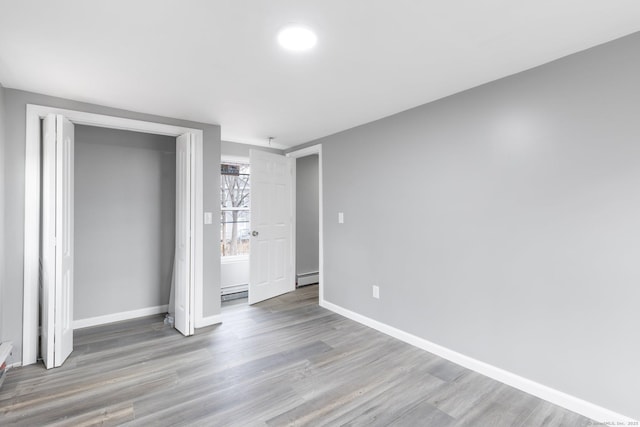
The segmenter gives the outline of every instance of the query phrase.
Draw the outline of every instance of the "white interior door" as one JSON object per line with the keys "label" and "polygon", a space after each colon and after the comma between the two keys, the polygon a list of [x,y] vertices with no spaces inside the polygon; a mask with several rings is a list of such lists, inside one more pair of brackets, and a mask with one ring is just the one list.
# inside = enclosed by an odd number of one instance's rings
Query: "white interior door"
{"label": "white interior door", "polygon": [[195,282],[194,255],[195,251],[194,244],[195,210],[194,206],[195,200],[195,183],[194,136],[188,133],[178,137],[176,147],[176,241],[174,274],[175,294],[175,327],[185,336],[192,335],[194,331],[194,300]]}
{"label": "white interior door", "polygon": [[47,368],[61,366],[73,349],[73,310],[74,210],[74,128],[72,123],[61,115],[50,115],[45,118],[43,125],[43,214],[42,245],[42,357]]}
{"label": "white interior door", "polygon": [[292,246],[293,244],[292,159],[286,157],[257,150],[250,150],[251,181],[251,202],[250,219],[252,231],[250,254],[249,305],[283,294],[295,289]]}

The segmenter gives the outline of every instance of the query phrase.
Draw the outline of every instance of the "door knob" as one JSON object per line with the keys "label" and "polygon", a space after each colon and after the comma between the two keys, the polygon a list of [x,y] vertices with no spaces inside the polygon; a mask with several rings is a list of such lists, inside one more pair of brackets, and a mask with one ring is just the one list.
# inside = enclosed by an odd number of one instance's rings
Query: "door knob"
{"label": "door knob", "polygon": [[255,231],[251,231],[253,232],[251,233],[253,237],[255,237],[259,235],[259,232],[254,230]]}

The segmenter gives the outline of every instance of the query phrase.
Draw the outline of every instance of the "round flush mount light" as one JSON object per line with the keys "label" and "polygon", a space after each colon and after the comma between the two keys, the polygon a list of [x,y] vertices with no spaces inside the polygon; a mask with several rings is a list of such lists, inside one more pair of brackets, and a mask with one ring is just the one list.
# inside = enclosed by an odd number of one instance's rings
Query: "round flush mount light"
{"label": "round flush mount light", "polygon": [[298,25],[289,25],[280,30],[277,37],[278,42],[284,49],[299,52],[309,50],[315,46],[317,42],[317,36],[312,30],[306,27]]}

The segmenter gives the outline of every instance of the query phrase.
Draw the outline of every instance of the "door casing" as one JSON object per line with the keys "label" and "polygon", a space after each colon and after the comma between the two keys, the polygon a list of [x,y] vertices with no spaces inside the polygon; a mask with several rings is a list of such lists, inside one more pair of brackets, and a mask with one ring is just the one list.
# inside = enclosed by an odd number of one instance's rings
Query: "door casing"
{"label": "door casing", "polygon": [[194,282],[194,314],[196,326],[203,323],[203,196],[203,130],[151,122],[38,105],[28,104],[26,114],[25,190],[23,309],[23,331],[22,366],[37,362],[39,300],[38,296],[39,284],[40,230],[41,158],[40,146],[41,136],[41,120],[49,114],[61,114],[75,124],[102,127],[177,137],[186,133],[192,133],[195,138],[195,199],[193,205],[195,212],[195,236],[193,260],[195,273]]}

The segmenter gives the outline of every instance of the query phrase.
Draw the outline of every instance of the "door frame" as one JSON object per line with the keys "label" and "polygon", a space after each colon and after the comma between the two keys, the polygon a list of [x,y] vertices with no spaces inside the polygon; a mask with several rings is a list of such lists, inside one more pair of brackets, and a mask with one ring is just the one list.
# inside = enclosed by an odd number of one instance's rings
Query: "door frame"
{"label": "door frame", "polygon": [[40,216],[41,174],[41,119],[50,114],[61,114],[75,124],[177,137],[185,133],[192,133],[195,137],[195,198],[192,202],[192,207],[195,211],[195,223],[192,229],[195,236],[195,252],[193,256],[195,272],[194,282],[195,306],[191,308],[196,325],[203,323],[203,183],[203,130],[154,122],[144,121],[46,106],[27,104],[26,113],[25,191],[24,235],[23,330],[22,366],[37,362],[38,339],[39,299]]}
{"label": "door frame", "polygon": [[[316,154],[318,155],[318,173],[319,213],[319,303],[322,307],[324,303],[324,266],[323,221],[323,172],[322,149],[322,144],[318,144],[287,153],[284,155],[295,159]],[[297,214],[296,203],[296,177],[297,169],[294,161],[293,174],[292,202],[293,204],[293,253],[294,276],[295,278],[296,260],[296,218]]]}

